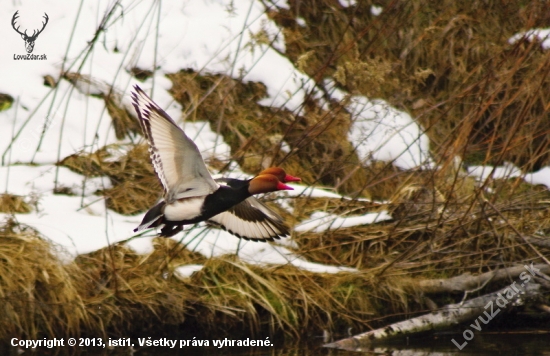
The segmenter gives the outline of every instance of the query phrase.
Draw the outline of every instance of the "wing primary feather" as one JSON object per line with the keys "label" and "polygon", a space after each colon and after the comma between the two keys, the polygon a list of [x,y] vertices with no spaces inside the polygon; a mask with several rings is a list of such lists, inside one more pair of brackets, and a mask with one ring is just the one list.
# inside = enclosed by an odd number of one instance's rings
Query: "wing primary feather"
{"label": "wing primary feather", "polygon": [[209,219],[209,222],[221,227],[225,230],[236,236],[246,240],[261,241],[272,241],[288,235],[288,229],[280,216],[265,205],[251,197],[231,208],[227,211],[219,214]]}
{"label": "wing primary feather", "polygon": [[196,145],[174,121],[169,115],[154,102],[136,85],[132,93],[133,105],[136,111],[145,137],[149,144],[149,151],[151,160],[156,173],[164,188],[166,201],[170,203],[178,199],[207,195],[215,191],[219,186],[212,178]]}

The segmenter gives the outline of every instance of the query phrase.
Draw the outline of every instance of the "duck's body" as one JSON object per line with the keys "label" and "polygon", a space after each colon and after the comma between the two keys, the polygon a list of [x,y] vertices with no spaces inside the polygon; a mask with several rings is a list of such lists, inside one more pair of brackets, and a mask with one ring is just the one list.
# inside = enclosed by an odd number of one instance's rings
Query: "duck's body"
{"label": "duck's body", "polygon": [[209,173],[196,146],[163,110],[159,107],[136,85],[132,97],[144,133],[149,143],[152,162],[158,177],[165,190],[164,199],[146,213],[140,225],[133,231],[138,231],[163,225],[160,236],[172,236],[181,231],[184,225],[206,221],[220,226],[235,235],[245,239],[261,241],[271,240],[288,235],[289,231],[281,217],[251,195],[280,190],[293,189],[282,182],[299,181],[299,179],[286,174],[282,169],[275,167],[263,171],[257,176],[249,180],[227,179],[214,180]]}
{"label": "duck's body", "polygon": [[179,199],[169,204],[163,200],[148,211],[139,227],[135,231],[156,227],[163,225],[160,235],[166,237],[172,236],[181,231],[184,225],[206,221],[219,226],[239,237],[252,240],[271,240],[275,238],[287,236],[289,232],[282,218],[252,196],[249,190],[251,180],[223,179],[215,180],[220,183],[219,188],[214,192],[205,196]]}
{"label": "duck's body", "polygon": [[183,225],[193,224],[207,220],[223,212],[250,197],[246,185],[243,184],[240,189],[236,189],[221,185],[216,191],[205,196],[180,199],[168,204],[164,200],[160,202],[148,211],[144,217],[142,222],[136,231],[148,228],[157,227],[164,223],[164,226],[161,231],[161,236],[169,237],[180,231]]}

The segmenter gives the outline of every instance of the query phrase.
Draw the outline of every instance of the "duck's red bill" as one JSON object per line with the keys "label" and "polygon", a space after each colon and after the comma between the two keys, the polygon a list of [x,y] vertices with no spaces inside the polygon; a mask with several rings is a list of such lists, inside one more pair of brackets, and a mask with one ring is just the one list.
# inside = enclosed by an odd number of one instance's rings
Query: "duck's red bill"
{"label": "duck's red bill", "polygon": [[285,177],[285,182],[296,182],[301,181],[301,178],[292,176],[287,174]]}
{"label": "duck's red bill", "polygon": [[295,189],[283,183],[279,182],[277,186],[277,190],[293,190]]}

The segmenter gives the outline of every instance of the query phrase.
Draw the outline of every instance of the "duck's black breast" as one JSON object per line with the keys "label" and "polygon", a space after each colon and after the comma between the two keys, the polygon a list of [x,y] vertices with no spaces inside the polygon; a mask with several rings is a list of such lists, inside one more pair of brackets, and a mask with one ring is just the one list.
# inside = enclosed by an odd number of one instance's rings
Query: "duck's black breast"
{"label": "duck's black breast", "polygon": [[222,182],[220,179],[220,183],[225,183],[228,185],[220,185],[219,189],[206,197],[202,208],[201,219],[207,219],[227,210],[251,196],[251,195],[248,191],[248,181],[245,181],[233,179],[224,179]]}

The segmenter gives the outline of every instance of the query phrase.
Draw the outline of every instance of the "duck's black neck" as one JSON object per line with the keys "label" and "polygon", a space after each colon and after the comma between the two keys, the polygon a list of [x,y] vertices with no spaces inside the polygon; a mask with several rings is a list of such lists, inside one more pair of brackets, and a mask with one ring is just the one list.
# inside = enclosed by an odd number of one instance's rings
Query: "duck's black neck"
{"label": "duck's black neck", "polygon": [[243,201],[252,195],[248,191],[249,185],[249,180],[224,179],[219,181],[227,184],[227,186],[221,185],[219,189],[206,197],[202,210],[203,214],[209,215],[205,218],[211,217],[220,213]]}

